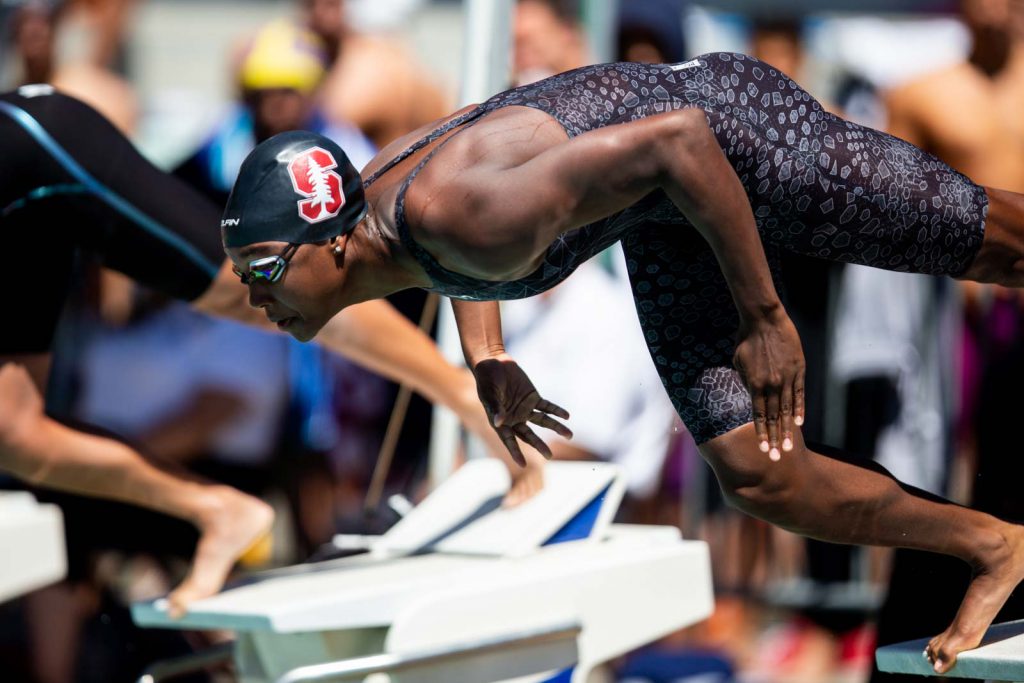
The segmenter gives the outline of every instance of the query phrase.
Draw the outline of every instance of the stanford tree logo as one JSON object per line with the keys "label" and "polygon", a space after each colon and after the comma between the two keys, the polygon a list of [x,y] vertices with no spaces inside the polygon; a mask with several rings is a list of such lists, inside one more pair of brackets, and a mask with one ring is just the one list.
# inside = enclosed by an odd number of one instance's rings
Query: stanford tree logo
{"label": "stanford tree logo", "polygon": [[301,152],[288,164],[288,171],[295,192],[306,198],[297,202],[299,216],[310,223],[317,223],[337,216],[345,201],[340,174],[330,169],[337,168],[337,162],[329,151],[317,146]]}

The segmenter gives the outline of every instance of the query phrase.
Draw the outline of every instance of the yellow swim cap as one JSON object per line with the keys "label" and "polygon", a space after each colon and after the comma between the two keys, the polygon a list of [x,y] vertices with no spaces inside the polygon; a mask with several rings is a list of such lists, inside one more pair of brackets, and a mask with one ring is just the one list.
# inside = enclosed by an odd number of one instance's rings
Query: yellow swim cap
{"label": "yellow swim cap", "polygon": [[247,90],[282,88],[294,89],[308,94],[320,83],[326,68],[326,57],[324,45],[316,35],[286,20],[277,20],[263,27],[255,37],[244,54],[239,75],[241,84]]}

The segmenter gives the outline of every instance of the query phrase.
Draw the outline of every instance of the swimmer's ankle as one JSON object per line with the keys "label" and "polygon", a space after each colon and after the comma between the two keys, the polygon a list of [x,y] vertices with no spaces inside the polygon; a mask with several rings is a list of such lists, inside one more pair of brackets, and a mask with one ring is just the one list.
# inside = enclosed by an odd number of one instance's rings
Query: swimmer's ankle
{"label": "swimmer's ankle", "polygon": [[208,531],[213,527],[223,522],[224,515],[229,513],[231,499],[240,493],[226,486],[215,484],[199,484],[192,503],[189,520],[202,532]]}
{"label": "swimmer's ankle", "polygon": [[974,546],[970,557],[965,558],[976,573],[986,573],[1012,559],[1018,533],[1010,523],[998,521],[991,528],[987,528],[973,532],[972,537]]}

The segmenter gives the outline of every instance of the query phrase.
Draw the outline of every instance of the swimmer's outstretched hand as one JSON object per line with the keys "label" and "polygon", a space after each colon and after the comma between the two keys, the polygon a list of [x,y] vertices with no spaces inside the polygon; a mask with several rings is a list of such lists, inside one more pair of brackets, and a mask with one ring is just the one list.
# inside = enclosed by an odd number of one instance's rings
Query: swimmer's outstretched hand
{"label": "swimmer's outstretched hand", "polygon": [[805,362],[798,333],[785,311],[780,308],[778,313],[767,316],[748,325],[742,325],[739,333],[740,341],[734,355],[734,363],[751,395],[755,428],[761,451],[767,453],[773,461],[779,461],[782,451],[792,451],[794,425],[798,427],[804,423],[804,390]]}
{"label": "swimmer's outstretched hand", "polygon": [[569,419],[569,413],[564,409],[542,398],[525,373],[511,357],[504,353],[478,362],[473,367],[478,393],[492,426],[514,460],[523,467],[527,464],[517,440],[521,439],[549,459],[552,455],[551,450],[530,427],[530,423],[549,429],[568,439],[572,437],[572,431],[554,418]]}

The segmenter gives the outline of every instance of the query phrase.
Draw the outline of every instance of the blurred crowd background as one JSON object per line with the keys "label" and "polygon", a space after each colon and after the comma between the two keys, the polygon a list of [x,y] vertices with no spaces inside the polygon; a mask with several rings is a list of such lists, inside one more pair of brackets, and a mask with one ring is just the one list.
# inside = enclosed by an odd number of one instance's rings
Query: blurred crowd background
{"label": "blurred crowd background", "polygon": [[[560,459],[617,461],[629,475],[629,494],[620,521],[677,525],[711,545],[718,608],[710,620],[609,666],[602,680],[638,683],[758,681],[895,681],[872,671],[874,645],[936,634],[949,623],[970,571],[953,560],[898,551],[845,548],[799,538],[731,510],[666,399],[646,351],[618,254],[613,248],[547,295],[502,306],[507,344],[545,396],[572,410],[575,440],[551,444]],[[285,129],[311,128],[335,138],[359,166],[393,139],[457,107],[463,54],[463,5],[451,0],[0,0],[0,86],[47,82],[96,106],[158,164],[223,204],[242,160],[257,142]],[[397,518],[390,508],[364,513],[364,496],[398,389],[377,376],[311,346],[200,316],[104,270],[84,253],[78,265],[80,287],[62,322],[48,409],[55,415],[96,425],[132,441],[153,459],[173,462],[265,498],[280,512],[272,551],[247,558],[251,568],[304,561],[339,532],[380,532]],[[595,4],[569,0],[519,0],[515,10],[511,86],[593,62],[598,54],[631,61],[680,62],[707,51],[749,52],[790,74],[832,111],[919,144],[983,184],[1024,192],[1024,6],[1020,0],[849,2],[841,0],[620,0],[611,44],[596,45],[585,27]],[[1018,519],[1015,396],[1024,376],[1024,309],[1016,292],[791,257],[786,265],[787,306],[801,332],[808,363],[807,440],[875,460],[908,483],[1010,519]],[[64,508],[71,562],[70,579],[0,608],[0,679],[6,683],[115,683],[133,680],[147,663],[197,647],[199,636],[134,629],[125,606],[165,591],[179,579],[196,537],[186,525],[114,504],[39,492]],[[425,488],[430,407],[415,401],[405,420],[387,491],[415,500]],[[414,292],[395,297],[394,303],[415,321],[424,297]]]}

